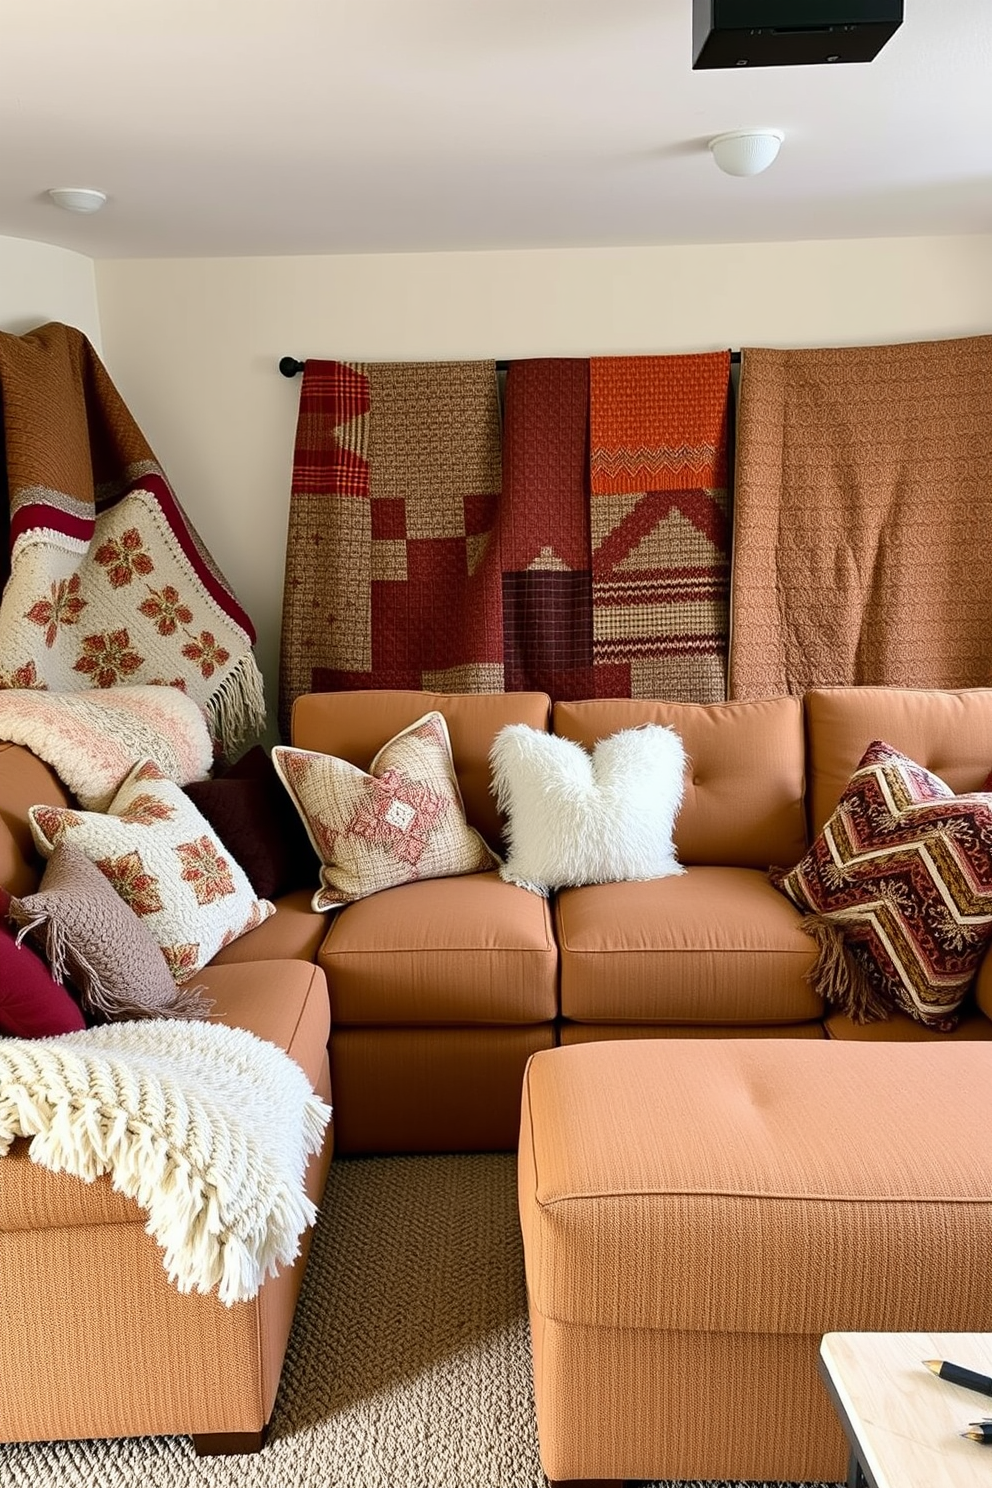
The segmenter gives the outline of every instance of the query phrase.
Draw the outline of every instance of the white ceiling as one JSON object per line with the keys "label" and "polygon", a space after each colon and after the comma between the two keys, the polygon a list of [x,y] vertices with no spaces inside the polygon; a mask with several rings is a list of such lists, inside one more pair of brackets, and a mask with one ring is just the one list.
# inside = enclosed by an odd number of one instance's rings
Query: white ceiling
{"label": "white ceiling", "polygon": [[[992,0],[906,0],[904,23],[871,64],[693,72],[690,0],[4,0],[0,14],[0,233],[68,247],[94,257],[316,254],[731,242],[992,232]],[[706,144],[718,132],[746,126],[778,127],[787,135],[777,162],[759,178],[731,178],[717,170]],[[108,193],[108,206],[91,218],[65,213],[47,201],[47,187],[89,185]]]}

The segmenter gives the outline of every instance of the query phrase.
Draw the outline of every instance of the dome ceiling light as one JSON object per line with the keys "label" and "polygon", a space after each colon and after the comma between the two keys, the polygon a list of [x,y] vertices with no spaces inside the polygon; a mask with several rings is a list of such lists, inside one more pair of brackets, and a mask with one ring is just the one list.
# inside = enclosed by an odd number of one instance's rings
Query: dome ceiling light
{"label": "dome ceiling light", "polygon": [[784,135],[782,131],[769,129],[759,130],[748,130],[742,129],[723,133],[710,140],[709,147],[718,166],[725,173],[736,176],[752,176],[760,173],[769,167],[777,157]]}
{"label": "dome ceiling light", "polygon": [[50,189],[47,194],[55,204],[66,210],[78,213],[88,214],[100,210],[107,201],[107,194],[97,189],[81,187],[61,187]]}

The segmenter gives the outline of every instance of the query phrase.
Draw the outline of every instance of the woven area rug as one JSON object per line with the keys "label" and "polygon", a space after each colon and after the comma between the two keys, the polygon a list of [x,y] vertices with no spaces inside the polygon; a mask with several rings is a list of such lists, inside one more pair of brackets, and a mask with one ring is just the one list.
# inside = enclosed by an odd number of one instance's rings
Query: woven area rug
{"label": "woven area rug", "polygon": [[336,1160],[332,1165],[267,1445],[257,1456],[197,1459],[187,1438],[0,1446],[0,1481],[8,1488],[375,1488],[544,1488],[534,1420],[521,1248],[517,1223],[514,1159],[507,1154]]}

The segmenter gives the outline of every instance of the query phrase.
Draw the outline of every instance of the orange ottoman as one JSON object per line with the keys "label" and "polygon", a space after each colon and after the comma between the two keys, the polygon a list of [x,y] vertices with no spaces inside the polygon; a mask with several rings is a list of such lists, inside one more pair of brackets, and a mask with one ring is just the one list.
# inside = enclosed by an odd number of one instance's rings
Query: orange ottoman
{"label": "orange ottoman", "polygon": [[549,1478],[838,1481],[846,1474],[847,1446],[816,1367],[820,1338],[825,1331],[981,1331],[992,1329],[992,1169],[987,1144],[992,1122],[992,1050],[987,1043],[925,1044],[686,1039],[593,1043],[536,1053],[526,1067],[519,1152],[519,1197],[533,1346],[536,1408],[542,1464]]}

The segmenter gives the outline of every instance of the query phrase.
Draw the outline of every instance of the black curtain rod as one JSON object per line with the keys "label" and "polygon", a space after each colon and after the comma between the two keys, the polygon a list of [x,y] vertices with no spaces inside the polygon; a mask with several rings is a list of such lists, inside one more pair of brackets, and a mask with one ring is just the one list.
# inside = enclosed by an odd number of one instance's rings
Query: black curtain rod
{"label": "black curtain rod", "polygon": [[[303,372],[306,362],[286,355],[278,363],[279,370],[285,377],[290,378]],[[510,364],[509,360],[499,360],[495,363],[497,372],[504,372],[508,370]],[[737,351],[730,351],[730,360],[732,364],[739,364],[741,353]]]}

